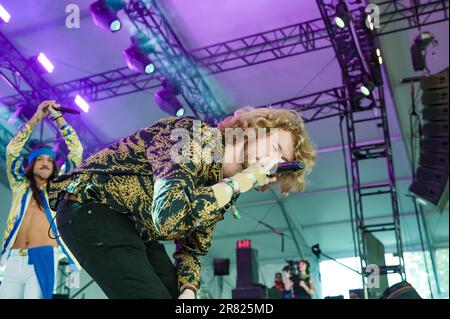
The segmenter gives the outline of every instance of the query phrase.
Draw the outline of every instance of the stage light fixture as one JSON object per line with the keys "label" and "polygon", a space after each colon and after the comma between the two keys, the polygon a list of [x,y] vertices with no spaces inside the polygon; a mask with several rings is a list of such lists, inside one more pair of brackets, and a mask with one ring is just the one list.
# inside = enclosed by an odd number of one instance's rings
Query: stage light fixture
{"label": "stage light fixture", "polygon": [[165,79],[162,82],[163,88],[159,92],[155,93],[154,98],[155,96],[155,101],[160,108],[165,112],[173,116],[179,117],[185,115],[185,108],[182,106],[177,97],[181,92],[181,90],[177,84],[173,81]]}
{"label": "stage light fixture", "polygon": [[137,47],[133,45],[124,51],[124,56],[128,67],[132,70],[141,73],[149,74],[154,73],[155,67],[150,58]]}
{"label": "stage light fixture", "polygon": [[320,258],[321,252],[322,254],[319,244],[316,244],[311,247],[311,249],[312,253],[318,258]]}
{"label": "stage light fixture", "polygon": [[40,52],[39,55],[31,57],[29,60],[30,65],[39,73],[41,74],[52,73],[54,70],[54,66],[52,63],[43,52]]}
{"label": "stage light fixture", "polygon": [[0,20],[4,22],[4,23],[8,23],[10,21],[11,17],[7,10],[0,4]]}
{"label": "stage light fixture", "polygon": [[375,86],[372,81],[368,81],[364,83],[360,86],[360,92],[366,96],[369,96],[372,92],[374,90]]}
{"label": "stage light fixture", "polygon": [[[431,43],[434,47],[438,45],[438,41],[435,39],[434,35],[430,32],[421,32],[415,39],[410,49],[411,56],[414,70],[419,71],[427,70],[426,59],[426,49]],[[435,54],[433,51],[433,57]]]}
{"label": "stage light fixture", "polygon": [[125,4],[122,0],[99,0],[89,5],[90,12],[96,25],[104,29],[109,30],[112,32],[116,32],[120,30],[122,26],[121,22],[117,15],[117,12],[124,8]]}
{"label": "stage light fixture", "polygon": [[48,73],[52,73],[54,69],[54,65],[51,62],[46,56],[45,54],[41,52],[38,56],[37,59],[39,62],[45,69]]}
{"label": "stage light fixture", "polygon": [[87,113],[88,112],[90,107],[88,103],[79,95],[76,95],[75,100],[75,102],[83,111]]}
{"label": "stage light fixture", "polygon": [[124,56],[127,64],[130,69],[140,73],[150,74],[155,71],[155,66],[149,57],[149,54],[153,52],[154,48],[149,39],[143,32],[138,32],[133,36],[131,38],[131,46],[124,51]]}
{"label": "stage light fixture", "polygon": [[335,22],[338,27],[342,29],[347,27],[350,22],[352,18],[352,16],[347,7],[344,1],[340,1],[337,6],[336,9],[336,15],[334,19]]}

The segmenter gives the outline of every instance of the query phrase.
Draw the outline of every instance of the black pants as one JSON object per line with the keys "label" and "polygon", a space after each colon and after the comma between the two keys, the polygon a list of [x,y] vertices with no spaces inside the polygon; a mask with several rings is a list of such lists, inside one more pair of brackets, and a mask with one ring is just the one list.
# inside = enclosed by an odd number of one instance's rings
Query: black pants
{"label": "black pants", "polygon": [[177,277],[171,260],[167,254],[163,245],[156,241],[144,243],[138,234],[131,219],[125,215],[110,209],[106,205],[96,204],[82,204],[68,200],[63,200],[58,204],[56,220],[59,232],[63,240],[81,265],[102,289],[109,298],[178,298]]}

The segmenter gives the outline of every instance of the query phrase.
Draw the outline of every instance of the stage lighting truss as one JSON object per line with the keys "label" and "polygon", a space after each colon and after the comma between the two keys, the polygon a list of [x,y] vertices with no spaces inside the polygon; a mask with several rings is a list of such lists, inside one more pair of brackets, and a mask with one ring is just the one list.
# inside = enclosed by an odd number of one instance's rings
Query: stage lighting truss
{"label": "stage lighting truss", "polygon": [[[214,74],[258,64],[331,47],[330,36],[322,18],[311,20],[215,44],[194,50],[188,53],[210,73]],[[14,111],[15,105],[24,101],[33,105],[39,102],[39,93],[50,97],[53,92],[58,92],[58,97],[71,100],[78,94],[90,102],[99,101],[161,87],[162,69],[158,67],[151,75],[134,72],[126,66],[58,84],[51,87],[41,87],[41,79],[32,80],[32,86],[27,88],[18,84],[22,78],[21,73],[28,79],[31,73],[21,66],[17,69],[8,70],[8,63],[3,76],[10,85],[18,89],[19,94],[3,97],[0,102]],[[437,23],[448,20],[448,0],[421,0],[419,7],[411,1],[386,0],[378,4],[380,8],[380,28],[375,28],[376,35],[380,36]],[[141,26],[146,25],[159,37],[159,29],[165,29],[161,38],[167,42],[167,47],[174,46],[176,52],[180,51],[176,37],[170,29],[166,30],[166,23],[155,7],[149,6],[144,13],[139,13],[143,6],[142,1],[136,0],[129,4],[129,14],[137,20]],[[189,85],[189,100],[195,99],[205,89],[201,79],[192,79]],[[204,102],[199,97],[200,103],[187,103],[192,107],[198,107],[199,113],[218,118],[217,104],[213,103],[214,107],[203,108]],[[355,81],[356,94],[347,98],[369,107],[374,103],[363,96],[357,88],[361,85],[361,81]],[[364,20],[368,17],[363,10],[350,8],[354,20]],[[323,113],[335,111],[327,108],[321,111],[317,108],[309,119],[321,119]],[[6,50],[5,56],[14,64],[20,65],[20,61],[15,61],[17,54],[13,51]],[[93,140],[93,145],[99,144],[88,129],[82,140]],[[378,46],[375,53],[377,64],[383,63],[382,52]],[[7,49],[12,45],[5,44],[0,32],[0,47]],[[298,97],[287,100],[295,104]],[[284,100],[276,104],[290,104]],[[366,27],[359,30],[372,31]],[[373,81],[377,86],[377,81],[374,77]],[[21,117],[27,119],[23,112]],[[368,74],[374,74],[369,70]],[[5,70],[5,66],[0,66]]]}
{"label": "stage lighting truss", "polygon": [[[345,1],[327,0],[326,1],[318,0],[319,7],[330,37],[343,73],[344,83],[347,90],[347,96],[350,102],[353,111],[365,110],[369,107],[376,107],[379,103],[379,99],[380,95],[377,89],[381,87],[383,83],[381,65],[383,61],[381,51],[376,32],[373,28],[368,27],[367,23],[369,16],[365,11],[365,7],[361,7],[351,10],[347,6]],[[335,23],[337,17],[348,17],[351,11],[351,18],[346,19],[347,22],[344,28]]]}
{"label": "stage lighting truss", "polygon": [[[209,73],[213,74],[247,67],[263,63],[332,47],[329,35],[322,18],[315,19],[239,38],[229,40],[193,50],[188,53]],[[57,84],[52,87],[64,97],[72,97],[79,93],[90,102],[100,101],[116,97],[159,88],[162,75],[158,66],[151,75],[134,72],[126,66],[110,70]],[[417,8],[412,1],[387,0],[377,4],[380,8],[380,28],[375,28],[376,34],[380,36],[437,23],[448,20],[448,0],[422,0]],[[25,91],[20,94],[3,97],[0,102],[11,107],[23,101],[24,96],[29,96],[30,92]],[[382,53],[379,49],[379,54],[375,54],[378,65],[383,63]],[[351,9],[352,15],[358,17],[359,9]],[[137,13],[133,13],[134,17],[139,18]],[[209,115],[216,112],[208,112],[205,114]]]}
{"label": "stage lighting truss", "polygon": [[[305,123],[315,121],[322,120],[333,117],[342,116],[347,112],[346,107],[348,100],[346,96],[346,91],[344,87],[336,87],[331,89],[318,92],[273,103],[269,104],[270,107],[275,108],[294,110],[300,112]],[[267,105],[263,105],[262,107],[267,107]]]}
{"label": "stage lighting truss", "polygon": [[[346,112],[344,117],[347,128],[347,138],[350,163],[349,170],[352,183],[352,206],[354,210],[353,225],[356,235],[354,239],[361,262],[361,270],[368,266],[367,249],[364,238],[364,230],[370,228],[370,232],[385,231],[394,231],[398,264],[395,269],[403,279],[405,275],[402,240],[400,230],[399,210],[395,182],[395,178],[386,107],[384,99],[383,83],[381,67],[382,59],[382,52],[377,40],[376,29],[371,22],[367,27],[368,15],[365,11],[365,4],[357,0],[353,1],[352,14],[352,21],[344,28],[338,27],[334,22],[337,13],[341,13],[343,9],[338,9],[343,1],[329,0],[316,0],[342,71],[343,80],[347,97],[350,101],[346,106]],[[392,222],[384,224],[372,224],[364,219],[363,201],[370,196],[381,196],[389,196],[392,206]],[[361,179],[361,161],[372,160],[376,158],[383,158],[389,177],[388,182],[369,185],[363,185]],[[362,134],[369,127],[382,130],[382,142],[369,143],[362,145],[358,142]],[[365,294],[369,293],[366,283],[368,279],[363,276],[362,280]]]}
{"label": "stage lighting truss", "polygon": [[182,89],[181,94],[189,107],[197,117],[202,118],[208,113],[218,118],[224,118],[227,114],[225,108],[222,104],[213,94],[211,89],[205,79],[203,74],[183,45],[168,22],[166,17],[161,10],[157,2],[153,1],[144,2],[139,0],[129,0],[124,10],[129,19],[137,29],[143,32],[151,39],[156,39],[153,41],[155,52],[149,55],[155,65],[156,69],[177,83]]}
{"label": "stage lighting truss", "polygon": [[[61,103],[72,105],[74,96],[65,95],[59,90],[48,83],[44,78],[30,63],[30,61],[23,56],[6,37],[1,31],[0,33],[0,45],[4,59],[1,60],[0,67],[0,73],[9,85],[19,93],[20,99],[15,99],[10,100],[13,104],[1,102],[5,105],[13,112],[17,112],[17,105],[24,103],[28,106],[24,108],[18,114],[24,121],[28,121],[34,113],[41,100],[54,99]],[[84,144],[87,155],[103,147],[103,144],[87,125],[86,126],[78,117],[77,120],[71,122]],[[54,121],[48,120],[46,122],[51,131],[58,135],[59,131]]]}

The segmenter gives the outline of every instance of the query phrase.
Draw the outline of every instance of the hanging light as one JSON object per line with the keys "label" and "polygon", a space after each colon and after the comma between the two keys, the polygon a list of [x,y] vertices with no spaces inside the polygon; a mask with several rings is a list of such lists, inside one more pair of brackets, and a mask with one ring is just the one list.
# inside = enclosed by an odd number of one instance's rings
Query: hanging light
{"label": "hanging light", "polygon": [[120,30],[122,26],[121,22],[116,13],[125,7],[123,0],[99,0],[89,5],[90,12],[96,25],[104,29],[109,30],[112,32],[116,32]]}
{"label": "hanging light", "polygon": [[360,92],[366,96],[369,96],[372,92],[374,90],[375,86],[372,81],[368,81],[364,83],[360,86]]}
{"label": "hanging light", "polygon": [[79,95],[76,95],[75,99],[75,103],[85,112],[87,113],[88,112],[90,107],[86,100]]}
{"label": "hanging light", "polygon": [[342,29],[348,26],[352,18],[352,16],[347,7],[344,1],[340,1],[337,6],[336,9],[336,15],[334,19],[334,20],[337,26]]}
{"label": "hanging light", "polygon": [[48,73],[52,73],[54,69],[54,66],[51,61],[47,58],[45,54],[41,52],[38,56],[37,59],[42,66]]}
{"label": "hanging light", "polygon": [[10,21],[11,17],[7,10],[0,4],[0,20],[4,22],[4,23],[8,23]]}
{"label": "hanging light", "polygon": [[127,65],[130,69],[140,73],[150,74],[155,71],[155,66],[152,61],[149,57],[149,54],[153,52],[154,48],[149,39],[144,33],[140,31],[131,37],[131,46],[124,51],[124,55]]}
{"label": "hanging light", "polygon": [[177,97],[181,92],[181,90],[177,84],[173,81],[171,81],[164,79],[162,83],[163,87],[161,90],[154,95],[156,104],[165,112],[173,116],[179,117],[185,115],[185,108],[182,106]]}

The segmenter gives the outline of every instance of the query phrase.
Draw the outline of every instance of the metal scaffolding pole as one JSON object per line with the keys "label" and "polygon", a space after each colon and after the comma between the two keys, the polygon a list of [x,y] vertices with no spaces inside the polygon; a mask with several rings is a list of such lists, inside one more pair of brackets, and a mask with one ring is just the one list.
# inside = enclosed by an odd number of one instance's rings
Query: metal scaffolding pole
{"label": "metal scaffolding pole", "polygon": [[[398,265],[393,266],[377,265],[380,276],[389,273],[398,273],[403,281],[405,276],[402,239],[400,229],[400,219],[392,153],[381,71],[375,55],[379,47],[375,33],[366,26],[367,14],[363,6],[354,10],[352,22],[341,28],[334,23],[334,18],[338,13],[337,8],[350,12],[345,2],[341,0],[316,0],[330,36],[336,55],[342,70],[347,100],[345,104],[346,111],[344,115],[347,128],[347,136],[350,158],[350,172],[352,183],[351,196],[354,213],[354,230],[356,230],[357,250],[360,260],[363,287],[366,297],[374,298],[379,291],[373,290],[368,282],[370,261],[372,252],[368,248],[368,238],[378,232],[392,232],[395,243]],[[374,224],[367,223],[364,214],[366,200],[375,196],[388,196],[391,204],[392,212],[389,222]],[[362,162],[369,160],[384,161],[388,178],[387,182],[373,184],[369,186],[362,185]],[[369,125],[382,130],[382,140],[374,143],[362,144],[359,137],[364,131],[360,123],[364,123],[364,129]],[[362,85],[370,82],[373,86],[370,94],[363,94],[360,90]]]}

